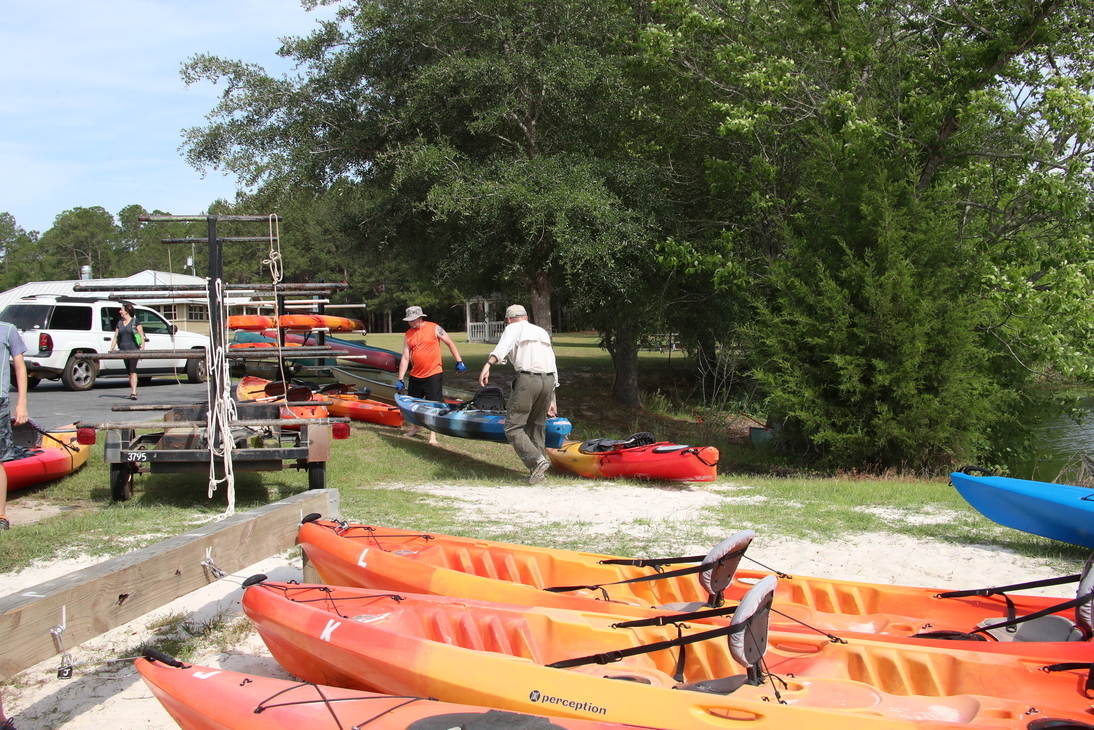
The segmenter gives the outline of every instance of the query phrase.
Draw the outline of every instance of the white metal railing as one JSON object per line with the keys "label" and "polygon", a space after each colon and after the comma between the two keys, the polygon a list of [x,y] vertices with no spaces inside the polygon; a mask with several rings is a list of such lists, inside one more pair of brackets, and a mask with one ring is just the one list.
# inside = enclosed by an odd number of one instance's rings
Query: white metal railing
{"label": "white metal railing", "polygon": [[467,342],[486,342],[490,343],[497,342],[500,338],[505,326],[505,321],[493,321],[489,322],[470,322],[467,326]]}

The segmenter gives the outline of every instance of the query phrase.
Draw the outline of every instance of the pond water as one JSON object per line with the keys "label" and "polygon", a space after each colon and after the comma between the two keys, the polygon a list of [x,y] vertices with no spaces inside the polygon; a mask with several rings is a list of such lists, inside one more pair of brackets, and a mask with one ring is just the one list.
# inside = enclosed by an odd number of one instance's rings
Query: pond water
{"label": "pond water", "polygon": [[1087,416],[1078,423],[1070,417],[1061,413],[1048,414],[1042,417],[1043,424],[1036,430],[1034,451],[1029,458],[1013,465],[1010,476],[1019,478],[1050,482],[1056,479],[1062,469],[1083,453],[1094,453],[1094,397],[1087,397],[1079,401]]}

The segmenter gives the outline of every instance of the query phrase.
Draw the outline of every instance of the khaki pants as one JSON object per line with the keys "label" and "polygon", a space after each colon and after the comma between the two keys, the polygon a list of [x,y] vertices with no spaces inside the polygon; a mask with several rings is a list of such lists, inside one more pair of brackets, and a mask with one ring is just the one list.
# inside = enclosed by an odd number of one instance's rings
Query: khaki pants
{"label": "khaki pants", "polygon": [[539,374],[519,373],[513,383],[513,390],[508,402],[504,431],[507,439],[525,466],[530,470],[546,457],[545,450],[545,428],[548,409],[551,405],[554,388],[554,374]]}

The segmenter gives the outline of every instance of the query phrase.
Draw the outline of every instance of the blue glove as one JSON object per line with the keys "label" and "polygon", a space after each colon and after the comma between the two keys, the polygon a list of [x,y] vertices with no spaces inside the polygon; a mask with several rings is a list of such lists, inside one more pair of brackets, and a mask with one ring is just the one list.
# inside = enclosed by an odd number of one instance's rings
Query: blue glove
{"label": "blue glove", "polygon": [[455,366],[455,370],[457,373],[461,373],[465,372],[467,368],[463,361],[458,361]]}
{"label": "blue glove", "polygon": [[401,393],[405,391],[405,384],[403,380],[399,379],[396,384],[396,392]]}

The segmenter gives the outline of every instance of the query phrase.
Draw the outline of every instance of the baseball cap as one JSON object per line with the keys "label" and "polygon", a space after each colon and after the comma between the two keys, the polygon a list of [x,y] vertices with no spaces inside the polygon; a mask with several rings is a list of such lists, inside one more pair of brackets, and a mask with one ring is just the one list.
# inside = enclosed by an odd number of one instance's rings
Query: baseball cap
{"label": "baseball cap", "polygon": [[528,315],[523,305],[516,304],[508,307],[505,314],[505,318],[514,318]]}

